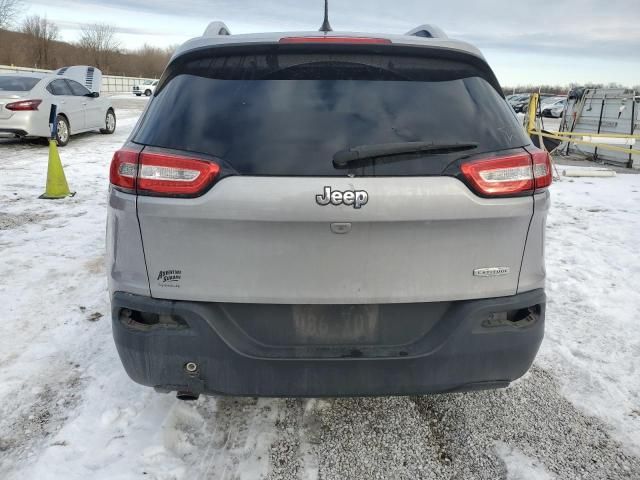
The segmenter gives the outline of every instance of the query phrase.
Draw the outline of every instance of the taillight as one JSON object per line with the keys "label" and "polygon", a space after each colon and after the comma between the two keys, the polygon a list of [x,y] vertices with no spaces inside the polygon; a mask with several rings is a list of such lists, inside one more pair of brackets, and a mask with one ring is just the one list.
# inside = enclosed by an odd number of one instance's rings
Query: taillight
{"label": "taillight", "polygon": [[110,177],[111,183],[118,188],[129,192],[134,191],[141,195],[194,197],[203,193],[211,184],[220,171],[220,166],[212,162],[177,155],[151,152],[144,152],[140,153],[127,149],[122,149],[115,153],[111,166]]}
{"label": "taillight", "polygon": [[310,36],[308,37],[284,37],[279,40],[279,43],[288,44],[320,43],[327,44],[392,44],[391,40],[382,38],[362,37],[349,37],[341,36],[343,37],[331,36]]}
{"label": "taillight", "polygon": [[534,190],[534,180],[531,156],[527,153],[512,155],[472,161],[462,164],[461,169],[464,176],[474,189],[483,196],[505,196],[524,193]]}
{"label": "taillight", "polygon": [[136,188],[136,180],[138,165],[138,159],[139,151],[137,151],[126,149],[122,149],[115,152],[110,167],[110,183],[119,189],[130,193],[134,193]]}
{"label": "taillight", "polygon": [[140,164],[138,174],[138,193],[143,194],[147,193],[170,196],[175,195],[196,196],[204,191],[212,182],[220,171],[219,165],[211,162],[185,157],[164,154],[143,152],[140,156]]}
{"label": "taillight", "polygon": [[42,100],[25,100],[11,103],[5,105],[5,108],[12,111],[37,111],[39,106],[42,102]]}
{"label": "taillight", "polygon": [[533,161],[533,171],[536,191],[550,186],[552,182],[552,167],[549,153],[540,149],[535,149],[531,154]]}

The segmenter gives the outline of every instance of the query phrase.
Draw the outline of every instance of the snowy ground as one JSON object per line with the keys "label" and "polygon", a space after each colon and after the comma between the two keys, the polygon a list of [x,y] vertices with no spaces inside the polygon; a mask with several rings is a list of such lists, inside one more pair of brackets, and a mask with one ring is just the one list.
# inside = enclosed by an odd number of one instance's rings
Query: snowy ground
{"label": "snowy ground", "polygon": [[132,383],[122,369],[112,341],[103,261],[107,174],[112,152],[123,144],[146,99],[115,98],[119,116],[118,132],[112,136],[89,134],[76,137],[61,153],[67,177],[77,196],[61,201],[37,200],[45,184],[47,148],[36,143],[0,142],[0,421],[0,479],[203,479],[297,478],[301,479],[442,478],[570,479],[640,478],[640,259],[640,175],[620,175],[614,178],[566,179],[553,185],[553,204],[548,223],[548,309],[546,338],[533,370],[508,390],[423,397],[320,400],[207,398],[187,404]]}

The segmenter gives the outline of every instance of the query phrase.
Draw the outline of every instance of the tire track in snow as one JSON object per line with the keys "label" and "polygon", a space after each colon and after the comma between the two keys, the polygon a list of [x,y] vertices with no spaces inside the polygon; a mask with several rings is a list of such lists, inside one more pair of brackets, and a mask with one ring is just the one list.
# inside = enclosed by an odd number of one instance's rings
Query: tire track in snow
{"label": "tire track in snow", "polygon": [[[38,381],[32,382],[39,387],[28,386],[23,387],[30,389],[28,401],[24,395],[5,396],[0,409],[0,471],[3,479],[16,472],[20,464],[27,462],[37,456],[38,451],[57,433],[79,402],[83,379],[77,365],[72,362],[56,363],[46,372],[42,372]],[[67,373],[61,376],[58,372],[63,371]]]}
{"label": "tire track in snow", "polygon": [[164,426],[163,443],[166,449],[181,460],[185,467],[184,478],[214,478],[218,480],[236,480],[242,478],[262,478],[268,470],[269,446],[274,436],[274,427],[278,410],[275,400],[240,397],[201,397],[197,402],[175,402]]}

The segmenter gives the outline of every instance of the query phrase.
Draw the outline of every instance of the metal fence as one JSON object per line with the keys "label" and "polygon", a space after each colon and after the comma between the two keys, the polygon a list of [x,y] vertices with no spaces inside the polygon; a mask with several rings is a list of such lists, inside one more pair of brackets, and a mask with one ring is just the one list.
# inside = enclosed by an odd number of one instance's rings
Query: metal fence
{"label": "metal fence", "polygon": [[102,76],[102,83],[101,92],[124,92],[131,93],[134,85],[142,83],[148,80],[153,81],[154,79],[132,77],[110,76]]}
{"label": "metal fence", "polygon": [[[141,77],[131,77],[121,76],[103,75],[102,80],[101,93],[131,93],[134,85],[148,80],[152,81],[157,79]],[[34,68],[16,67],[14,66],[0,65],[0,74],[9,73],[30,73],[34,72],[43,73],[51,73],[51,70],[46,70]]]}
{"label": "metal fence", "polygon": [[[587,89],[580,100],[570,102],[567,112],[563,120],[563,125],[566,130],[589,133],[634,135],[640,133],[640,96],[632,90],[603,88],[601,89]],[[582,144],[570,144],[569,150],[590,154],[597,160],[612,164],[640,169],[640,155],[633,155]],[[637,146],[628,148],[639,148]]]}

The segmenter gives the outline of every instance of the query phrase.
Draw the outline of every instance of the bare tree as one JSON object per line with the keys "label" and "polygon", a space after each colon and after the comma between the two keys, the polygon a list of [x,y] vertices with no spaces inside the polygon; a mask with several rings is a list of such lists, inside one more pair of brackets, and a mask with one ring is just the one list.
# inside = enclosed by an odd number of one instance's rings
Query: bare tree
{"label": "bare tree", "polygon": [[138,72],[142,75],[157,75],[158,73],[163,71],[174,51],[164,48],[156,47],[145,43],[143,46],[132,52],[137,58],[137,64]]}
{"label": "bare tree", "polygon": [[79,42],[79,46],[87,50],[92,56],[95,66],[101,69],[108,67],[109,57],[114,53],[118,52],[120,44],[116,36],[115,26],[103,23],[94,23],[96,24],[84,25],[81,29],[81,36]]}
{"label": "bare tree", "polygon": [[33,60],[36,67],[42,68],[46,68],[50,67],[51,49],[53,42],[56,41],[59,35],[59,28],[45,17],[41,17],[37,15],[33,15],[24,19],[21,30],[25,34],[29,37],[32,44],[32,51],[34,56]]}
{"label": "bare tree", "polygon": [[0,28],[6,29],[11,25],[17,16],[20,11],[22,7],[22,0],[0,0]]}
{"label": "bare tree", "polygon": [[[66,65],[91,65],[94,60],[94,53],[76,43],[73,44],[58,40],[51,43],[49,52],[47,52],[48,64],[44,65],[36,37],[41,36],[40,22],[29,21],[25,31],[29,33],[0,29],[0,65],[16,65],[26,67],[40,66],[45,68],[56,69]],[[107,67],[100,68],[104,74],[110,74],[151,78],[158,78],[164,69],[175,47],[162,48],[146,45],[135,51],[120,49],[116,52],[109,54]],[[51,33],[48,24],[45,29],[49,33],[45,37],[50,37]]]}

